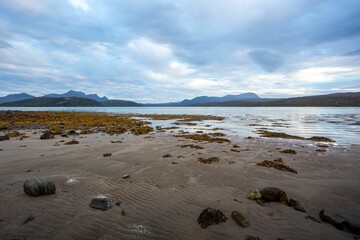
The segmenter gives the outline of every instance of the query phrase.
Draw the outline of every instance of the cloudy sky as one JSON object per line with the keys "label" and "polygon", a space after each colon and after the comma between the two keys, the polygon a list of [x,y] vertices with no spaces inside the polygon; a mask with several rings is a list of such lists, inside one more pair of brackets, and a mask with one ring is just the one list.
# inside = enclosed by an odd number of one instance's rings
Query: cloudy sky
{"label": "cloudy sky", "polygon": [[71,89],[97,94],[111,98],[132,100],[140,102],[161,102],[176,101],[203,95],[219,96],[247,92],[254,92],[263,97],[288,97],[337,92],[360,91],[360,0],[354,0],[188,0],[144,0],[140,1],[118,0],[0,0],[0,96],[23,91],[37,96],[55,92],[62,93]]}

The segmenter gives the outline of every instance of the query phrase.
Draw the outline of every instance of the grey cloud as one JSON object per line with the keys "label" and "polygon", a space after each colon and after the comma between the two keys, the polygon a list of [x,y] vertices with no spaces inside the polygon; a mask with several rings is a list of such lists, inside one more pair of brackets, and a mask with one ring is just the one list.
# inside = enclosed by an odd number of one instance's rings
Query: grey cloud
{"label": "grey cloud", "polygon": [[278,54],[269,51],[263,50],[254,50],[256,51],[251,51],[249,54],[249,56],[252,60],[266,71],[269,72],[273,72],[277,70],[283,63],[282,57]]}

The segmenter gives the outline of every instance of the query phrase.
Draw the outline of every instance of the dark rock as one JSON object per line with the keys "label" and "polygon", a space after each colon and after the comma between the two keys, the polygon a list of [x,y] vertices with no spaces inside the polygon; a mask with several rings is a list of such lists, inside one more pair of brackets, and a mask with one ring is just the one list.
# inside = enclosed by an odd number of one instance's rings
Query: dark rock
{"label": "dark rock", "polygon": [[104,153],[103,156],[104,157],[112,156],[112,153]]}
{"label": "dark rock", "polygon": [[70,141],[65,143],[65,145],[70,145],[79,144],[79,142],[74,139]]}
{"label": "dark rock", "polygon": [[23,225],[24,225],[34,220],[36,218],[32,216],[30,216],[28,217],[24,220]]}
{"label": "dark rock", "polygon": [[168,154],[166,154],[162,157],[164,158],[168,158],[172,157],[172,155]]}
{"label": "dark rock", "polygon": [[130,175],[128,174],[124,174],[123,177],[125,179],[130,177]]}
{"label": "dark rock", "polygon": [[9,136],[3,135],[5,136],[0,136],[0,141],[9,140],[10,139]]}
{"label": "dark rock", "polygon": [[45,140],[46,139],[50,139],[54,138],[54,134],[50,131],[47,131],[43,133],[40,138],[41,139]]}
{"label": "dark rock", "polygon": [[121,206],[122,202],[120,201],[118,201],[114,204],[117,206]]}
{"label": "dark rock", "polygon": [[75,131],[77,130],[71,130],[67,132],[67,135],[77,135],[79,134]]}
{"label": "dark rock", "polygon": [[295,210],[303,212],[306,212],[304,208],[301,205],[299,201],[292,199],[291,198],[288,202],[288,206],[291,207],[293,207]]}
{"label": "dark rock", "polygon": [[124,209],[123,211],[122,209],[121,214],[122,216],[126,216],[127,215]]}
{"label": "dark rock", "polygon": [[319,223],[321,223],[321,221],[316,218],[312,216],[306,216],[305,218],[313,221]]}
{"label": "dark rock", "polygon": [[335,213],[331,212],[325,212],[325,210],[321,210],[319,214],[321,220],[330,224],[337,228],[337,229],[355,234],[360,235],[360,226],[358,225],[356,225],[350,222],[345,218]]}
{"label": "dark rock", "polygon": [[227,222],[225,221],[229,219],[219,210],[217,210],[212,208],[208,208],[204,210],[203,210],[199,216],[198,220],[197,220],[201,227],[204,229],[211,225],[223,223],[221,222]]}
{"label": "dark rock", "polygon": [[23,186],[24,191],[27,195],[35,197],[45,195],[50,195],[55,193],[56,191],[55,183],[52,181],[51,181],[44,179],[37,178],[33,178],[33,179],[26,180]]}
{"label": "dark rock", "polygon": [[286,193],[280,189],[275,187],[267,187],[260,190],[260,191],[262,198],[262,200],[269,202],[280,202],[286,204],[288,203],[288,201]]}
{"label": "dark rock", "polygon": [[247,235],[245,239],[246,240],[259,240],[261,239],[253,235]]}
{"label": "dark rock", "polygon": [[96,209],[107,210],[111,208],[111,200],[108,198],[96,198],[92,199],[92,200],[90,204],[91,207]]}
{"label": "dark rock", "polygon": [[69,138],[68,137],[68,135],[66,134],[62,134],[61,137]]}
{"label": "dark rock", "polygon": [[239,225],[244,228],[249,227],[250,225],[250,224],[247,220],[245,216],[243,216],[240,212],[236,211],[233,211],[231,215],[232,219]]}

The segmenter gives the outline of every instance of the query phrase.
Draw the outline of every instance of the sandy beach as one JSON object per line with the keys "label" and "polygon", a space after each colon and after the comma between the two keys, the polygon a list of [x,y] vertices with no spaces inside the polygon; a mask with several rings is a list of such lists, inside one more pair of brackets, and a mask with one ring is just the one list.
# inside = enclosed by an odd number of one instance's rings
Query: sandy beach
{"label": "sandy beach", "polygon": [[[339,230],[327,223],[319,223],[305,217],[312,216],[319,220],[319,212],[323,209],[335,212],[353,221],[357,221],[360,215],[359,161],[360,145],[339,145],[330,143],[325,152],[316,152],[318,143],[304,140],[257,138],[238,138],[231,136],[225,137],[231,141],[222,143],[196,141],[174,136],[178,130],[157,131],[143,135],[134,135],[129,133],[109,135],[101,132],[91,134],[62,137],[57,135],[54,139],[40,140],[42,130],[21,130],[29,137],[21,140],[18,136],[0,143],[0,239],[245,239],[245,235],[254,235],[263,240],[272,239],[337,239],[353,239],[354,234]],[[306,213],[298,211],[277,202],[270,202],[262,206],[246,197],[248,191],[270,186],[279,188],[285,191],[289,197],[298,200],[305,209]],[[23,192],[24,181],[34,177],[53,179],[56,185],[56,194],[31,198]],[[203,229],[197,222],[200,213],[208,207],[221,210],[228,218],[226,222]],[[272,160],[282,158],[283,162],[298,172],[298,174],[255,165],[265,160]],[[91,199],[101,195],[111,198],[112,208],[105,211],[90,208]],[[241,212],[252,225],[247,228],[241,228],[230,217],[233,210]],[[198,158],[219,157],[219,163],[206,164],[200,163]],[[204,148],[200,149],[178,146],[193,144]],[[64,144],[74,138],[80,144],[70,145]],[[295,150],[296,154],[280,153],[285,149]],[[103,157],[104,153],[111,153],[111,156]],[[125,180],[123,174],[130,174]]]}

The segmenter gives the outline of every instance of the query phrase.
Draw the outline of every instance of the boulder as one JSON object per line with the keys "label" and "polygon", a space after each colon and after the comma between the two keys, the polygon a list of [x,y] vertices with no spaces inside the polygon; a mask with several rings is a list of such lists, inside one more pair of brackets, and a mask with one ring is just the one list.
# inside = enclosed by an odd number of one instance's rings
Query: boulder
{"label": "boulder", "polygon": [[27,195],[35,197],[45,195],[50,195],[55,193],[56,191],[56,187],[54,182],[44,179],[37,178],[33,178],[33,179],[26,180],[23,186],[24,191]]}
{"label": "boulder", "polygon": [[41,136],[40,139],[46,140],[44,139],[50,139],[54,138],[54,136],[53,132],[49,131],[45,131]]}
{"label": "boulder", "polygon": [[207,209],[203,210],[199,216],[198,220],[197,220],[201,227],[204,229],[211,225],[218,224],[223,223],[221,222],[225,222],[229,219],[219,210],[218,210],[211,208],[205,208]]}
{"label": "boulder", "polygon": [[286,204],[288,204],[288,201],[286,193],[280,189],[275,187],[267,187],[260,190],[261,196],[262,194],[262,199],[268,202],[280,202]]}
{"label": "boulder", "polygon": [[233,211],[231,215],[232,219],[239,225],[244,228],[246,228],[250,226],[250,224],[247,220],[245,216],[244,216],[239,212],[237,211]]}
{"label": "boulder", "polygon": [[360,225],[357,225],[351,222],[338,214],[331,212],[325,212],[325,210],[321,210],[319,214],[320,218],[323,222],[326,222],[332,225],[338,229],[343,231],[350,232],[350,233],[360,235]]}
{"label": "boulder", "polygon": [[91,207],[97,209],[103,210],[107,210],[111,208],[111,200],[108,198],[100,198],[99,197],[92,199],[92,200],[90,204]]}

